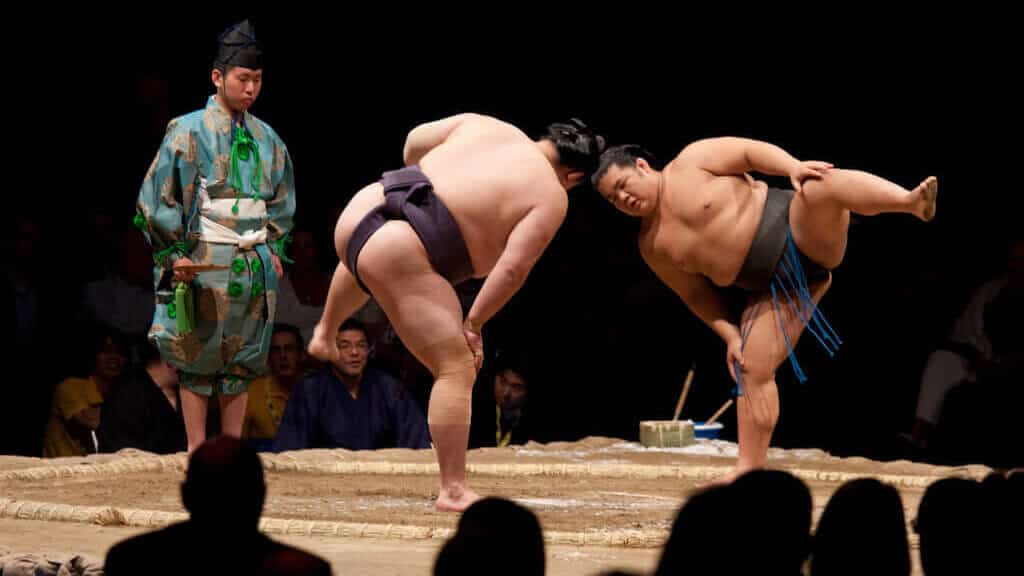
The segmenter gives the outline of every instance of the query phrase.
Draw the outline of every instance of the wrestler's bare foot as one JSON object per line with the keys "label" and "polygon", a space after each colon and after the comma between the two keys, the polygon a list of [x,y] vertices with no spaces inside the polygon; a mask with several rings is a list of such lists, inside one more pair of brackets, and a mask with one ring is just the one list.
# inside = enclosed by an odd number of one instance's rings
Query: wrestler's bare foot
{"label": "wrestler's bare foot", "polygon": [[462,512],[471,505],[482,497],[474,492],[461,486],[455,486],[447,489],[442,488],[435,503],[435,507],[438,511],[447,512]]}
{"label": "wrestler's bare foot", "polygon": [[334,362],[339,359],[339,353],[334,334],[330,334],[321,323],[316,325],[313,336],[307,348],[308,353],[319,360],[329,362]]}
{"label": "wrestler's bare foot", "polygon": [[915,197],[915,208],[914,213],[921,219],[926,222],[932,220],[936,214],[937,194],[938,185],[936,177],[930,176],[917,186],[912,192]]}
{"label": "wrestler's bare foot", "polygon": [[727,473],[696,484],[698,489],[703,489],[730,484],[741,474],[734,469]]}

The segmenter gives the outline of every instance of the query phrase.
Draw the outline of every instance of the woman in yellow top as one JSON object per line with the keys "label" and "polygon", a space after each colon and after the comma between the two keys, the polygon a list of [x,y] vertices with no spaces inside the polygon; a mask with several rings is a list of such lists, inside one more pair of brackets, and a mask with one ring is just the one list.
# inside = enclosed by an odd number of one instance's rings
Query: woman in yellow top
{"label": "woman in yellow top", "polygon": [[58,385],[53,396],[51,413],[44,437],[43,457],[83,456],[100,450],[94,433],[99,426],[103,401],[123,374],[127,360],[119,337],[112,329],[100,330],[95,339],[94,358],[91,374],[88,378],[67,378]]}

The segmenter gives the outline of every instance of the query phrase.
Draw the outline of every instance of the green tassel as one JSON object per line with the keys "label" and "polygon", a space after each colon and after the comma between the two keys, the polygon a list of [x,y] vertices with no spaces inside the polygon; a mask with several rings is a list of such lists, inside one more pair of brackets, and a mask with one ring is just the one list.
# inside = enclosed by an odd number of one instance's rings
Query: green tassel
{"label": "green tassel", "polygon": [[176,241],[162,250],[159,251],[154,254],[154,263],[161,266],[169,255],[176,251],[183,253],[188,252],[188,245],[182,241]]}
{"label": "green tassel", "polygon": [[292,242],[292,239],[289,233],[274,242],[275,248],[275,252],[282,261],[286,263],[293,264],[295,261],[287,256],[285,252],[285,245]]}
{"label": "green tassel", "polygon": [[192,332],[194,316],[194,308],[191,287],[191,283],[182,282],[177,285],[175,292],[175,313],[174,317],[176,324],[177,333],[179,336],[188,334]]}
{"label": "green tassel", "polygon": [[[250,183],[253,199],[258,199],[262,176],[262,163],[260,159],[258,142],[251,138],[250,133],[239,124],[235,129],[235,134],[231,152],[231,173],[229,179],[229,183],[236,191],[238,197],[242,195],[243,187],[239,165],[239,160],[246,162],[252,157],[255,162],[255,168],[252,173]],[[232,209],[233,213],[238,213],[236,196],[236,203]]]}

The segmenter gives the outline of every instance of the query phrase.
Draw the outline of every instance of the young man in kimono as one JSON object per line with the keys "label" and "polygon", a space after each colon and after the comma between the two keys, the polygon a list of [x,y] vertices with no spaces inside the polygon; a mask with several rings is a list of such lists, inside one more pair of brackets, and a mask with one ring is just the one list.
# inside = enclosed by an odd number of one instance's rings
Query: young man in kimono
{"label": "young man in kimono", "polygon": [[[208,399],[218,393],[223,434],[239,437],[244,417],[249,381],[265,373],[285,241],[292,224],[295,205],[292,164],[285,144],[268,125],[247,112],[261,91],[262,49],[248,20],[229,29],[221,35],[211,78],[217,90],[203,109],[173,120],[139,192],[135,223],[146,235],[154,250],[157,304],[149,337],[157,346],[165,360],[179,370],[182,405],[190,454],[205,440]],[[195,265],[208,268],[196,274]]]}

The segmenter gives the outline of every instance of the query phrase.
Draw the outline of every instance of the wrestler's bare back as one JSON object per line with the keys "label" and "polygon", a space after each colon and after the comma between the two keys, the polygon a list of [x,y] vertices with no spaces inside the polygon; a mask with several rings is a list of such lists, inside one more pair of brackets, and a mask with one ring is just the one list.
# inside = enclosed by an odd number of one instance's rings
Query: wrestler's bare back
{"label": "wrestler's bare back", "polygon": [[667,264],[693,274],[703,275],[719,286],[730,286],[739,274],[754,237],[767,198],[767,185],[749,176],[718,176],[699,167],[688,157],[685,149],[663,170],[664,188],[659,199],[659,209],[643,222],[638,241],[645,258]]}
{"label": "wrestler's bare back", "polygon": [[489,273],[504,249],[507,237],[518,222],[535,206],[545,204],[560,210],[563,218],[568,205],[567,195],[550,163],[533,140],[515,126],[489,117],[472,115],[462,122],[449,134],[445,141],[426,154],[418,165],[430,179],[437,194],[449,209],[463,234],[473,265],[475,276],[480,277]]}

